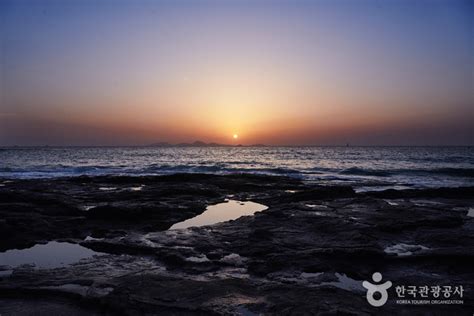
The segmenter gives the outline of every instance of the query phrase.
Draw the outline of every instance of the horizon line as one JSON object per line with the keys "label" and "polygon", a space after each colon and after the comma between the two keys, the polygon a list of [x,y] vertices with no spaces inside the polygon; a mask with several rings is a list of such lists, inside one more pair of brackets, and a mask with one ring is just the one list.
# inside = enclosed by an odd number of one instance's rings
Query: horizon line
{"label": "horizon line", "polygon": [[0,145],[0,149],[11,148],[77,148],[92,147],[96,148],[107,147],[133,147],[137,148],[152,147],[158,148],[163,147],[215,147],[235,147],[239,148],[244,147],[316,147],[342,147],[346,148],[355,147],[474,147],[474,144],[466,144],[454,145],[450,144],[424,145],[395,145],[385,144],[369,145],[333,144],[329,145],[315,144],[302,144],[294,145],[284,144],[280,145],[262,144],[253,144],[249,145],[239,144],[234,145],[228,144],[207,143],[204,145],[193,145],[193,143],[178,143],[176,144],[154,145],[153,144],[143,145],[136,144],[116,145],[47,145],[49,144],[41,145]]}

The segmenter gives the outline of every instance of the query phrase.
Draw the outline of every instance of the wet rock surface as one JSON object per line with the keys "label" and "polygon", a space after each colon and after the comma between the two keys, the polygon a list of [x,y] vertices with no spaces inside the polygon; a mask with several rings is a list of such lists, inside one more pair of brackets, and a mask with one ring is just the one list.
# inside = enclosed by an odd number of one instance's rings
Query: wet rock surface
{"label": "wet rock surface", "polygon": [[[474,218],[467,215],[474,206],[474,188],[387,191],[356,193],[349,187],[326,187],[304,183],[290,178],[243,175],[187,175],[154,177],[82,177],[51,180],[15,180],[0,188],[0,251],[26,248],[53,240],[79,244],[101,254],[59,268],[41,269],[31,265],[14,267],[3,266],[0,258],[0,315],[109,315],[173,314],[177,315],[330,314],[433,314],[472,313],[474,306]],[[208,205],[219,203],[230,197],[241,201],[249,200],[269,206],[264,211],[230,221],[207,226],[168,230],[174,224],[202,213]],[[437,286],[464,286],[463,304],[439,305],[401,305],[396,302],[395,285]],[[361,281],[370,279],[376,270],[393,283],[387,304],[376,309],[368,304]]]}

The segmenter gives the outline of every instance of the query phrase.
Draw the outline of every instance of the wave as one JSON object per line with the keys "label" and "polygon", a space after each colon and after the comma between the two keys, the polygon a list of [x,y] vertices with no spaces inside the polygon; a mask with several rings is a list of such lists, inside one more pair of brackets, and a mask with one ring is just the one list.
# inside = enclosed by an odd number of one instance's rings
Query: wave
{"label": "wave", "polygon": [[146,173],[161,173],[159,172],[172,173],[250,173],[273,174],[286,175],[297,174],[302,173],[298,170],[292,169],[278,167],[272,168],[251,168],[233,167],[226,164],[204,165],[168,165],[164,165],[150,166],[143,171]]}
{"label": "wave", "polygon": [[223,174],[242,173],[274,175],[283,175],[293,177],[300,177],[302,173],[298,170],[278,167],[273,168],[233,167],[226,164],[204,165],[186,165],[182,164],[176,165],[163,164],[161,165],[152,165],[136,168],[120,166],[33,166],[29,168],[20,168],[0,167],[0,177],[27,178],[48,178],[87,175],[93,176],[114,174],[112,175],[134,175],[138,176],[145,175],[160,175],[180,173],[200,173]]}
{"label": "wave", "polygon": [[71,166],[65,165],[38,165],[25,168],[11,167],[0,167],[0,177],[23,178],[48,178],[87,175],[91,176],[102,175],[158,175],[178,173],[206,173],[221,174],[244,173],[287,176],[305,179],[329,179],[335,177],[340,180],[350,178],[357,180],[365,177],[374,179],[378,178],[389,179],[400,176],[407,178],[429,178],[433,180],[438,176],[469,179],[474,178],[474,168],[450,168],[450,167],[426,169],[376,169],[356,167],[341,169],[321,167],[305,168],[301,169],[254,164],[238,164],[220,163],[204,165],[200,164],[155,164],[140,166],[112,165],[82,165]]}
{"label": "wave", "polygon": [[424,172],[426,172],[434,174],[446,175],[460,177],[470,178],[474,178],[474,168],[439,168],[435,169],[429,169]]}
{"label": "wave", "polygon": [[373,176],[382,177],[387,177],[391,175],[391,172],[387,170],[366,169],[364,169],[356,167],[352,167],[341,171],[339,172],[340,174],[349,175]]}
{"label": "wave", "polygon": [[428,174],[433,175],[445,175],[454,177],[473,178],[474,176],[474,168],[444,168],[422,169],[366,169],[355,167],[345,169],[339,172],[339,174],[348,175],[365,176],[388,177],[398,175],[424,175]]}

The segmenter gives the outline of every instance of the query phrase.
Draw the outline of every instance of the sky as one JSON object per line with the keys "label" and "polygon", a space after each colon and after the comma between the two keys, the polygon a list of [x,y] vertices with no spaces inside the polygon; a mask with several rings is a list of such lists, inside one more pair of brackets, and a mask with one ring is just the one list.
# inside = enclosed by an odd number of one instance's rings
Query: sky
{"label": "sky", "polygon": [[0,145],[144,145],[157,142],[188,142],[198,140],[231,144],[308,145],[474,145],[474,1],[403,0],[393,1],[371,0],[275,0],[166,1],[86,0],[2,0],[0,7]]}

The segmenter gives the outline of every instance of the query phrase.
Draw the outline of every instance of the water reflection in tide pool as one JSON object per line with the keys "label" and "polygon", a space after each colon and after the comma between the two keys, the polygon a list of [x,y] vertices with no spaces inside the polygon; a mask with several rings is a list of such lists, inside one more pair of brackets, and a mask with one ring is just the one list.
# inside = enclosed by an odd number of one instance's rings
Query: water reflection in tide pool
{"label": "water reflection in tide pool", "polygon": [[16,249],[0,253],[0,266],[6,266],[15,267],[27,264],[33,264],[39,268],[56,268],[77,262],[82,259],[91,257],[97,254],[101,254],[79,245],[65,242],[60,242],[52,241],[45,244],[38,244],[30,248],[18,250]]}
{"label": "water reflection in tide pool", "polygon": [[268,208],[267,206],[257,203],[249,201],[242,202],[235,200],[231,200],[214,205],[208,206],[206,210],[201,214],[193,218],[175,224],[169,229],[180,229],[199,226],[210,225],[222,222],[236,219],[242,216],[248,216],[264,210]]}

